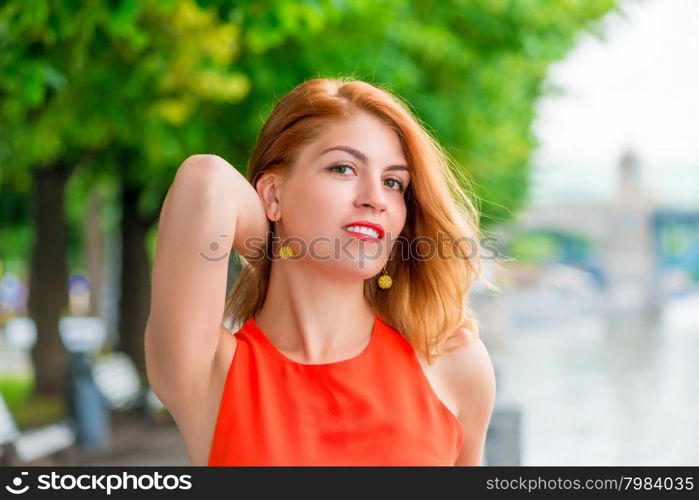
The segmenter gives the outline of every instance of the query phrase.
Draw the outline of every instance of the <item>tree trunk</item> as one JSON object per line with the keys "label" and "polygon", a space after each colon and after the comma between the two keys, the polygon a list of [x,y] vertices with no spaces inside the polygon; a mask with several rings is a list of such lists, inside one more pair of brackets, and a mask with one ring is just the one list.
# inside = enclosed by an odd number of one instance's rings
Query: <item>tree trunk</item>
{"label": "tree trunk", "polygon": [[122,242],[122,257],[119,314],[119,348],[128,354],[136,365],[144,380],[146,380],[146,370],[144,348],[144,334],[150,307],[150,271],[146,246],[146,234],[152,222],[152,218],[142,217],[138,211],[139,188],[124,183],[122,187],[122,220],[121,224]]}
{"label": "tree trunk", "polygon": [[102,271],[103,255],[102,249],[103,245],[103,234],[101,222],[101,212],[102,204],[98,190],[92,190],[89,194],[87,211],[84,230],[88,273],[90,281],[90,294],[89,315],[97,317],[102,316],[101,311]]}
{"label": "tree trunk", "polygon": [[64,204],[65,186],[70,174],[70,169],[58,163],[47,168],[38,168],[33,171],[33,214],[36,237],[32,253],[28,307],[29,313],[37,325],[37,341],[31,352],[35,374],[35,382],[34,393],[47,396],[64,397],[64,377],[68,356],[59,334],[58,323],[61,316],[68,313],[67,266],[66,256],[67,232],[64,216]]}

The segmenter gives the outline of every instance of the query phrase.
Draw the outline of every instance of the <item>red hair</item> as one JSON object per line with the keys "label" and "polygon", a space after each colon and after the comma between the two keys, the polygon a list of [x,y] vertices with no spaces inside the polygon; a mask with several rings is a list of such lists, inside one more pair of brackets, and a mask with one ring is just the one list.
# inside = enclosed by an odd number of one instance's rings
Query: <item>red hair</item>
{"label": "red hair", "polygon": [[[364,295],[381,319],[399,332],[431,362],[431,358],[460,347],[467,336],[478,337],[479,325],[467,302],[469,288],[476,277],[491,286],[481,275],[479,214],[464,187],[473,185],[470,178],[419,123],[406,104],[388,90],[366,82],[348,78],[317,78],[303,82],[279,99],[261,130],[247,168],[247,178],[254,187],[261,174],[271,170],[282,172],[293,167],[301,148],[315,139],[334,122],[350,118],[360,110],[373,114],[398,134],[411,174],[411,181],[405,194],[407,214],[401,240],[408,248],[394,245],[386,270],[393,280],[393,286],[387,290],[379,289],[376,279],[365,279]],[[271,266],[270,258],[248,261],[237,253],[241,268],[226,304],[226,312],[235,323],[242,324],[262,307],[266,296]],[[406,251],[420,240],[437,244],[438,257],[425,259],[395,259],[397,251]],[[463,340],[461,344],[447,349],[445,344],[451,339]]]}

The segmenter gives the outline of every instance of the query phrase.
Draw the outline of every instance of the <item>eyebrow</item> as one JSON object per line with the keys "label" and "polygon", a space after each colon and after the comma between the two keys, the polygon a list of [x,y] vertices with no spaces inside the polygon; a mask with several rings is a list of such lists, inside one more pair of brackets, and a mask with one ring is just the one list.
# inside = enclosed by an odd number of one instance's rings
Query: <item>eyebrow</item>
{"label": "eyebrow", "polygon": [[[328,152],[335,150],[339,150],[344,151],[352,155],[364,163],[368,163],[368,157],[364,153],[349,146],[340,145],[338,146],[331,147],[322,151],[318,156],[320,156]],[[399,164],[387,166],[386,170],[401,170],[405,171],[409,173],[410,172],[407,166]]]}

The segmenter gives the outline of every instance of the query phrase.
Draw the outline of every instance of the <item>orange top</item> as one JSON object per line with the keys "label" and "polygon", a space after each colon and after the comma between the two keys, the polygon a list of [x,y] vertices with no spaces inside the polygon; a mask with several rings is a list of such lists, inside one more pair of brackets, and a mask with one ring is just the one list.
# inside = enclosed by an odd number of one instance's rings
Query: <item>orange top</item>
{"label": "orange top", "polygon": [[219,409],[208,462],[208,466],[233,465],[296,465],[300,466],[347,465],[367,466],[432,465],[454,465],[463,441],[463,432],[459,421],[435,394],[419,363],[412,345],[400,334],[376,316],[370,340],[364,351],[350,359],[324,364],[302,364],[288,358],[270,341],[251,317],[236,333],[237,347],[229,368]]}

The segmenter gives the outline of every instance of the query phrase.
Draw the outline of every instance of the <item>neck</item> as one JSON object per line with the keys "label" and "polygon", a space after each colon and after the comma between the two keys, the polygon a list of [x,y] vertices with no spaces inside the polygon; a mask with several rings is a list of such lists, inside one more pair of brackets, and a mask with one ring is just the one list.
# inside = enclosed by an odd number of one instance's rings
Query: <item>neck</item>
{"label": "neck", "polygon": [[291,359],[303,363],[315,364],[347,359],[359,354],[369,342],[374,322],[374,312],[363,295],[363,279],[343,280],[325,270],[301,261],[278,260],[273,262],[266,299],[254,320],[273,344]]}

